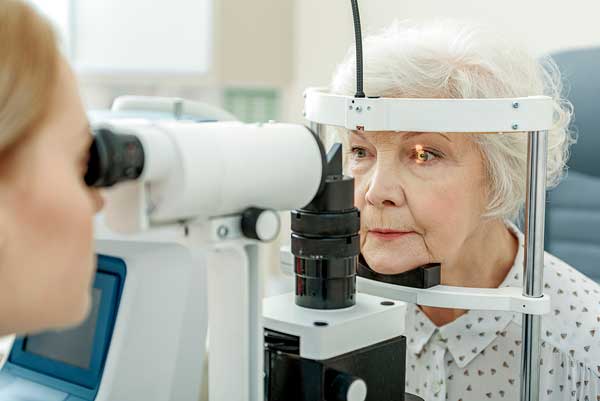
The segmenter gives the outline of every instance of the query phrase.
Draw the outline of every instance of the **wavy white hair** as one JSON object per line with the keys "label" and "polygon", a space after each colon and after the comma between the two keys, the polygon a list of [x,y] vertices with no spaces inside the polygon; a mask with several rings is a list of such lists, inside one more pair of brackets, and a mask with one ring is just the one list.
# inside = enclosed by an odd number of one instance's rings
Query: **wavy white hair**
{"label": "wavy white hair", "polygon": [[[549,188],[558,184],[565,170],[570,145],[575,141],[568,128],[572,113],[571,104],[561,97],[562,87],[558,68],[550,58],[536,59],[514,42],[504,39],[500,33],[495,33],[482,26],[450,20],[437,20],[426,23],[396,22],[379,33],[368,36],[364,41],[364,91],[369,96],[423,98],[488,98],[548,95],[554,99],[554,125],[548,135],[547,184]],[[485,217],[516,220],[524,204],[525,198],[527,154],[527,136],[522,133],[503,133],[502,135],[479,134],[473,135],[481,150],[487,170],[489,203]],[[331,92],[353,96],[355,92],[355,53],[352,47],[334,74],[331,84]],[[347,145],[347,135],[343,135],[342,141]]]}

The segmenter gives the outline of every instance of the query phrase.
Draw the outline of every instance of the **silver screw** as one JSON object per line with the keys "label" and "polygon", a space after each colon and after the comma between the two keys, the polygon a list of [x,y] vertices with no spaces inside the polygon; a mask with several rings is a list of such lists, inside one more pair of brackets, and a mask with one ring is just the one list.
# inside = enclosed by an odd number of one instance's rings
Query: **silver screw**
{"label": "silver screw", "polygon": [[520,126],[516,123],[515,122],[512,126],[513,131],[514,130],[517,130],[519,127]]}
{"label": "silver screw", "polygon": [[363,112],[362,111],[362,107],[360,106],[356,106],[356,107],[355,109],[357,113]]}
{"label": "silver screw", "polygon": [[518,109],[519,108],[519,104],[518,102],[514,102],[513,101],[512,106],[514,109]]}
{"label": "silver screw", "polygon": [[220,238],[225,238],[229,234],[229,230],[227,226],[222,225],[220,226],[219,226],[217,230],[217,234],[219,237]]}
{"label": "silver screw", "polygon": [[370,111],[371,110],[371,106],[367,106],[367,111]]}

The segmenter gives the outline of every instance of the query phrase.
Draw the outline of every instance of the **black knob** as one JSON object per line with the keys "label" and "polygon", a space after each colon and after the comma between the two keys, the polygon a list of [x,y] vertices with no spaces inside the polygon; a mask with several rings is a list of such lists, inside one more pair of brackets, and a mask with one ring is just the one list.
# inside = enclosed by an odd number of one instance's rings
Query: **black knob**
{"label": "black knob", "polygon": [[241,228],[245,237],[266,242],[274,240],[280,232],[280,220],[279,215],[276,211],[257,208],[252,207],[245,210],[242,215]]}
{"label": "black knob", "polygon": [[333,401],[365,401],[367,396],[367,387],[365,382],[359,378],[343,372],[335,371],[330,371],[326,376],[326,399]]}

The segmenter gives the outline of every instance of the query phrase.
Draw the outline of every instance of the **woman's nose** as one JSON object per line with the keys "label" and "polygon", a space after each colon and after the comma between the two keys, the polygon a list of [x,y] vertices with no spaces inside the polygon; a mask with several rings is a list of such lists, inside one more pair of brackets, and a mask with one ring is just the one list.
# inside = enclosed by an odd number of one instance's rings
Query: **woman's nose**
{"label": "woman's nose", "polygon": [[379,170],[371,178],[368,189],[365,195],[366,201],[370,204],[376,207],[399,207],[405,203],[404,190],[397,177],[394,177],[392,172]]}

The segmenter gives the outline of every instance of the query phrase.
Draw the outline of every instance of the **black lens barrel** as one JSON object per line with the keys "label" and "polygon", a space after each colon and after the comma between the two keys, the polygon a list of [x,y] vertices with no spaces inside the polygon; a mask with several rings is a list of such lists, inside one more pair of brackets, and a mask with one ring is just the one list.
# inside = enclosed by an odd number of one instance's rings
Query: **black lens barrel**
{"label": "black lens barrel", "polygon": [[354,179],[343,175],[341,161],[341,146],[336,143],[327,156],[328,169],[326,182],[319,193],[310,204],[301,209],[292,211],[291,216],[292,237],[291,242],[295,263],[296,289],[295,299],[297,305],[314,309],[340,309],[355,305],[356,283],[356,272],[360,247],[359,231],[360,227],[360,212],[354,206]]}

